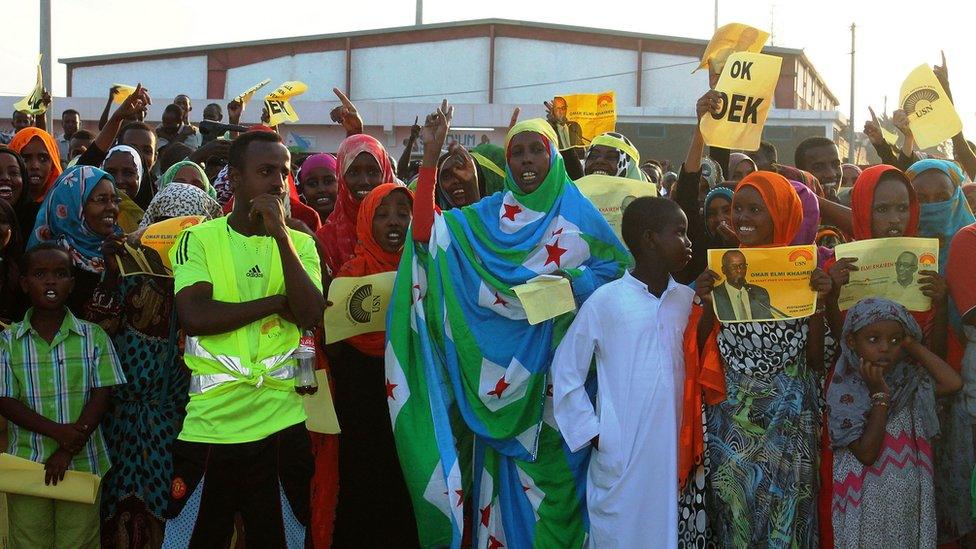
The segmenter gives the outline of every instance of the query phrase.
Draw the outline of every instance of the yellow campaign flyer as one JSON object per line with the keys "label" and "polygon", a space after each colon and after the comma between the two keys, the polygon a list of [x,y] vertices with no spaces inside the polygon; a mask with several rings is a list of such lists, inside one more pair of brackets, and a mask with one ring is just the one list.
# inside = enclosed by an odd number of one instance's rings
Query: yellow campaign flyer
{"label": "yellow campaign flyer", "polygon": [[920,271],[927,270],[937,271],[939,258],[939,240],[934,238],[897,237],[867,240],[838,245],[835,249],[836,259],[855,258],[858,271],[851,271],[849,282],[841,287],[838,303],[841,310],[847,310],[863,299],[869,297],[880,297],[895,301],[911,311],[928,311],[931,307],[931,299],[922,294],[918,280]]}
{"label": "yellow campaign flyer", "polygon": [[101,478],[91,473],[75,471],[67,471],[63,480],[56,485],[46,485],[44,464],[25,459],[6,453],[0,453],[0,492],[32,496],[80,503],[93,504],[96,498]]}
{"label": "yellow campaign flyer", "polygon": [[396,273],[391,271],[362,277],[342,277],[334,279],[329,287],[328,300],[333,304],[326,308],[324,320],[326,343],[330,344],[361,334],[385,330],[386,314],[393,288]]}
{"label": "yellow campaign flyer", "polygon": [[314,394],[303,396],[303,403],[307,417],[306,426],[309,431],[328,434],[339,434],[340,430],[327,374],[325,370],[316,370],[315,375],[318,386],[318,390]]}
{"label": "yellow campaign flyer", "polygon": [[512,287],[512,289],[523,306],[529,324],[534,325],[566,313],[576,310],[576,305],[569,280],[562,276],[554,275],[540,275],[523,284]]}
{"label": "yellow campaign flyer", "polygon": [[900,106],[908,114],[909,125],[917,145],[921,149],[933,147],[951,138],[962,131],[962,122],[951,101],[929,65],[923,64],[912,71],[901,86],[900,93]]}
{"label": "yellow campaign flyer", "polygon": [[817,265],[815,245],[768,248],[713,249],[708,251],[708,268],[721,276],[712,290],[713,306],[718,319],[724,323],[759,321],[775,321],[808,317],[814,313],[816,306],[816,292],[810,288],[810,277]]}
{"label": "yellow campaign flyer", "polygon": [[575,182],[578,189],[602,214],[617,236],[622,239],[622,217],[624,209],[636,198],[646,196],[657,196],[657,189],[654,184],[621,177],[594,174],[583,177]]}
{"label": "yellow campaign flyer", "polygon": [[136,86],[115,83],[112,87],[112,100],[114,104],[121,104],[136,90]]}
{"label": "yellow campaign flyer", "polygon": [[182,216],[165,220],[148,226],[141,234],[137,232],[127,238],[124,246],[126,252],[116,256],[118,261],[120,272],[123,276],[142,274],[164,277],[173,277],[173,272],[169,257],[169,252],[182,231],[186,228],[200,223],[204,220],[204,216]]}
{"label": "yellow campaign flyer", "polygon": [[755,150],[759,147],[765,122],[772,104],[776,86],[779,79],[782,57],[748,52],[737,52],[730,55],[715,87],[722,97],[720,112],[707,114],[700,120],[700,128],[705,142],[708,146],[740,150]]}
{"label": "yellow campaign flyer", "polygon": [[573,147],[582,147],[587,145],[598,135],[615,130],[616,116],[615,94],[612,90],[595,94],[573,94],[556,96],[553,100],[553,116],[557,120],[556,131],[559,141],[559,149],[563,150]]}
{"label": "yellow campaign flyer", "polygon": [[45,113],[47,108],[42,102],[44,88],[43,87],[43,82],[41,66],[41,55],[39,55],[37,63],[36,78],[34,87],[28,95],[14,104],[14,110],[25,112],[34,116]]}
{"label": "yellow campaign flyer", "polygon": [[729,56],[737,52],[748,52],[759,53],[769,37],[769,33],[741,23],[729,23],[717,29],[703,54],[700,64],[695,70],[710,66],[715,73],[721,73]]}
{"label": "yellow campaign flyer", "polygon": [[272,81],[270,79],[266,79],[250,87],[246,90],[237,95],[231,102],[237,102],[243,105],[249,102],[255,93],[257,91]]}
{"label": "yellow campaign flyer", "polygon": [[265,97],[265,107],[267,108],[270,119],[269,126],[276,126],[286,122],[297,122],[299,119],[298,115],[290,103],[291,99],[306,92],[308,87],[305,83],[298,81],[289,81],[282,84],[272,92]]}

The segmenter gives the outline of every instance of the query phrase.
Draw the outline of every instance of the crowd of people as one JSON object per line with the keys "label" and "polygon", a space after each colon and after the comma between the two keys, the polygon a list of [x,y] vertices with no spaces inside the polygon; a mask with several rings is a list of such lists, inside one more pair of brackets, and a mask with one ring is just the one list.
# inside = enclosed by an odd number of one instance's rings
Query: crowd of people
{"label": "crowd of people", "polygon": [[[895,547],[976,546],[974,507],[976,356],[976,150],[961,133],[952,139],[953,159],[917,151],[905,113],[894,114],[905,145],[888,144],[874,115],[864,128],[882,164],[842,164],[836,143],[817,136],[799,143],[790,166],[767,141],[753,152],[708,148],[697,130],[677,171],[614,131],[581,146],[553,103],[546,119],[513,120],[503,145],[447,143],[454,108],[446,100],[415,125],[404,157],[395,162],[342,93],[332,117],[347,134],[335,153],[291,154],[275,128],[261,124],[208,141],[191,121],[191,101],[178,95],[155,128],[144,123],[151,92],[140,86],[112,112],[112,89],[96,134],[83,130],[78,111],[62,111],[63,135],[55,138],[26,113],[13,113],[14,132],[0,139],[0,362],[0,443],[12,455],[43,464],[45,484],[57,485],[72,470],[103,477],[93,505],[8,492],[5,500],[11,547],[381,547]],[[838,299],[858,261],[833,255],[837,243],[915,236],[939,239],[939,262],[916,273],[932,309],[920,313],[875,295],[842,312]],[[760,322],[762,301],[744,285],[745,253],[727,252],[721,264],[729,284],[707,267],[707,250],[781,247],[815,244],[819,257],[808,282],[817,299],[811,317]],[[326,345],[323,317],[332,280],[396,272],[385,329]],[[206,220],[183,230],[169,253],[174,276],[123,275],[119,263],[150,225],[184,215]],[[512,288],[544,273],[567,279],[578,311],[533,324]],[[625,207],[619,235],[574,182],[591,175],[634,180],[651,190]],[[341,433],[307,431],[305,406],[294,381],[305,359],[326,373]],[[696,103],[698,118],[722,109],[720,94],[710,89]],[[235,101],[225,106],[231,125],[238,125],[246,105]],[[732,311],[747,322],[720,323],[715,308]],[[222,121],[222,105],[209,104],[203,119]],[[422,143],[419,166],[409,161],[416,140]],[[949,91],[948,73],[943,65],[935,71]]]}

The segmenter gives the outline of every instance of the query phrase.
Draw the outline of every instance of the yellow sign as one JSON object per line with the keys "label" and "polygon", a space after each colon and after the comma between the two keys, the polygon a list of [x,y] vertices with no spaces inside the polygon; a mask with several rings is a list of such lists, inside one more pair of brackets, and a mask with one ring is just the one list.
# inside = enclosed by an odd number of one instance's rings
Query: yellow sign
{"label": "yellow sign", "polygon": [[91,504],[95,502],[101,478],[91,473],[67,470],[63,480],[59,481],[57,485],[46,485],[44,464],[28,460],[3,452],[0,456],[0,492],[82,503]]}
{"label": "yellow sign", "polygon": [[721,73],[729,56],[737,52],[747,52],[760,53],[770,35],[766,32],[741,23],[730,23],[716,30],[703,55],[700,64],[695,70],[712,66],[712,70],[717,74]]}
{"label": "yellow sign", "polygon": [[135,86],[120,84],[113,84],[112,88],[113,90],[113,94],[112,99],[114,104],[121,104],[136,90]]}
{"label": "yellow sign", "polygon": [[636,198],[646,196],[657,196],[657,188],[654,184],[621,177],[602,175],[588,175],[576,181],[576,185],[582,194],[599,210],[618,237],[622,239],[622,215],[626,206]]}
{"label": "yellow sign", "polygon": [[35,85],[30,94],[14,104],[14,110],[24,112],[34,116],[45,113],[47,108],[42,102],[44,88],[41,67],[41,55],[38,56],[36,79]]}
{"label": "yellow sign", "polygon": [[715,88],[722,96],[722,107],[718,113],[709,113],[702,117],[700,127],[705,143],[710,146],[736,150],[752,151],[759,148],[764,125],[770,109],[779,77],[782,58],[758,53],[740,52],[731,54]]}
{"label": "yellow sign", "polygon": [[817,253],[814,245],[771,248],[712,249],[708,251],[708,268],[721,276],[712,290],[713,305],[717,317],[722,323],[761,321],[775,321],[807,317],[814,313],[816,305],[816,292],[810,287],[810,277],[817,265]]}
{"label": "yellow sign", "polygon": [[121,274],[125,276],[140,274],[164,277],[173,277],[172,266],[170,262],[169,253],[183,229],[199,224],[204,220],[204,216],[182,216],[168,219],[148,226],[142,234],[134,234],[139,240],[127,239],[124,246],[126,252],[116,256]]}
{"label": "yellow sign", "polygon": [[922,294],[918,281],[919,271],[926,270],[938,271],[939,257],[939,240],[934,238],[899,237],[866,240],[838,245],[835,249],[836,259],[856,258],[857,271],[851,271],[849,283],[841,287],[838,303],[841,310],[847,310],[863,299],[869,297],[879,297],[892,300],[912,311],[928,311],[931,307],[931,299]]}
{"label": "yellow sign", "polygon": [[899,103],[908,116],[909,125],[917,145],[921,149],[933,147],[951,138],[962,131],[962,122],[953,105],[931,68],[927,64],[923,64],[912,71],[901,86]]}
{"label": "yellow sign", "polygon": [[269,126],[276,126],[286,122],[297,122],[299,118],[296,112],[290,103],[290,99],[302,94],[309,88],[305,83],[298,81],[289,81],[282,84],[275,90],[265,97],[265,105],[270,117]]}
{"label": "yellow sign", "polygon": [[251,87],[237,95],[231,102],[237,102],[243,105],[249,102],[257,90],[261,89],[261,88],[270,83],[270,79],[266,79]]}
{"label": "yellow sign", "polygon": [[576,305],[569,280],[562,276],[556,275],[540,275],[523,284],[512,287],[512,289],[520,301],[525,311],[527,319],[530,325],[534,325],[566,313],[576,310]]}
{"label": "yellow sign", "polygon": [[328,300],[334,304],[326,308],[324,319],[326,342],[330,344],[357,335],[385,330],[387,310],[396,274],[392,271],[361,277],[342,277],[334,279],[329,287]]}
{"label": "yellow sign", "polygon": [[556,119],[559,120],[563,102],[565,105],[565,124],[557,124],[556,130],[560,143],[560,150],[584,146],[597,136],[603,133],[615,130],[616,118],[615,92],[610,91],[594,94],[577,94],[556,96],[553,101]]}
{"label": "yellow sign", "polygon": [[325,370],[316,370],[315,373],[318,389],[314,394],[303,396],[303,403],[307,417],[306,426],[309,431],[328,434],[340,434],[340,430],[328,379],[328,375]]}

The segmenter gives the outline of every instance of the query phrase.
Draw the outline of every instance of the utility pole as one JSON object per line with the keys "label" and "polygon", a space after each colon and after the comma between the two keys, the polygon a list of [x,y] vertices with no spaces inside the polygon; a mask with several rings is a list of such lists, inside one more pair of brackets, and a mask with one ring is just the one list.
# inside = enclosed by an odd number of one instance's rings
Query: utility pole
{"label": "utility pole", "polygon": [[714,26],[713,31],[718,29],[719,5],[719,0],[714,0]]}
{"label": "utility pole", "polygon": [[[45,87],[53,94],[51,49],[51,0],[40,0],[40,26],[39,30],[40,40],[39,49],[42,56],[42,76]],[[50,109],[44,114],[48,130],[53,136],[54,130],[53,130],[51,113]]]}
{"label": "utility pole", "polygon": [[850,28],[851,32],[851,70],[850,93],[850,110],[848,134],[849,147],[847,163],[855,163],[855,128],[854,124],[855,108],[855,30],[856,26],[853,22]]}
{"label": "utility pole", "polygon": [[418,26],[422,25],[423,4],[423,0],[416,0],[416,20],[415,24]]}

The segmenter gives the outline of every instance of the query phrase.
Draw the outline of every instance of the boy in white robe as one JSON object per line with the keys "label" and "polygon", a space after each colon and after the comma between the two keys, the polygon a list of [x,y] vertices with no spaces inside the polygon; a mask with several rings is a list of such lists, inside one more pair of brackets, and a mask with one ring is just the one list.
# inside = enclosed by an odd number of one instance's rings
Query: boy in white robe
{"label": "boy in white robe", "polygon": [[[676,203],[665,198],[638,198],[625,209],[622,226],[623,240],[635,258],[636,267],[620,279],[602,286],[586,301],[556,351],[552,366],[555,419],[570,449],[576,452],[591,443],[593,448],[587,476],[587,502],[590,525],[590,546],[598,548],[677,547],[678,534],[678,441],[684,380],[683,335],[691,310],[694,291],[675,282],[670,273],[681,270],[691,258],[691,244],[686,234],[687,219]],[[584,388],[593,356],[596,360],[597,384],[596,410]]]}

